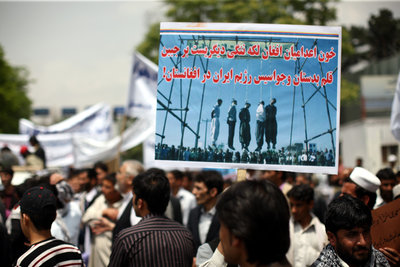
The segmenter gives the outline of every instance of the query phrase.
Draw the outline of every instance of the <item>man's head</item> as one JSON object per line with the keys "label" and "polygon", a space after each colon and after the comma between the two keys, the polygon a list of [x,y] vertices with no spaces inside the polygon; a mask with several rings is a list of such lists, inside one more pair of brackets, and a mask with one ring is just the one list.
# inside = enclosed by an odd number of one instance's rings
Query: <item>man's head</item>
{"label": "man's head", "polygon": [[165,213],[170,197],[170,189],[169,182],[165,175],[164,171],[159,169],[153,168],[146,171],[136,176],[133,182],[133,206],[137,215],[142,217],[148,214],[148,213],[161,215]]}
{"label": "man's head", "polygon": [[372,240],[371,242],[370,228],[372,224],[372,217],[370,209],[361,201],[348,195],[345,195],[333,200],[329,205],[326,216],[325,226],[329,241],[334,248],[340,258],[350,265],[363,266],[370,259]]}
{"label": "man's head", "polygon": [[216,207],[218,216],[221,224],[220,231],[220,238],[225,258],[228,263],[237,264],[250,263],[267,264],[282,260],[285,256],[290,244],[289,231],[289,211],[286,199],[280,189],[270,182],[263,180],[249,180],[237,183],[228,188],[221,196]]}
{"label": "man's head", "polygon": [[193,190],[192,191],[196,198],[197,204],[202,205],[206,208],[206,210],[210,209],[215,205],[217,197],[223,190],[223,180],[222,176],[219,172],[215,171],[202,171],[195,177]]}
{"label": "man's head", "polygon": [[367,170],[361,167],[355,167],[350,175],[350,177],[345,180],[342,187],[342,195],[347,194],[356,198],[360,199],[366,205],[371,209],[372,209],[375,204],[376,198],[376,192],[380,185],[380,180],[373,174]]}
{"label": "man's head", "polygon": [[393,199],[393,188],[396,184],[396,177],[394,173],[391,168],[386,168],[378,171],[376,175],[380,180],[381,184],[379,188],[380,190],[380,194],[383,200],[387,203],[391,202]]}
{"label": "man's head", "polygon": [[258,103],[264,106],[265,102],[263,101],[261,101]]}
{"label": "man's head", "polygon": [[218,99],[217,102],[218,106],[221,106],[222,102],[223,102],[222,99]]}
{"label": "man's head", "polygon": [[14,173],[14,171],[10,168],[2,168],[1,167],[0,172],[1,181],[4,187],[7,187],[11,185],[12,180]]}
{"label": "man's head", "polygon": [[245,108],[248,108],[252,105],[250,103],[246,101],[245,104]]}
{"label": "man's head", "polygon": [[30,137],[29,141],[30,145],[35,147],[36,146],[40,144],[36,136],[34,135]]}
{"label": "man's head", "polygon": [[294,221],[301,223],[306,221],[311,218],[311,212],[313,208],[314,204],[314,191],[309,185],[301,184],[302,185],[297,185],[292,188],[287,194],[289,200],[291,212],[293,217]]}
{"label": "man's head", "polygon": [[98,161],[100,162],[96,162],[93,167],[96,173],[98,182],[101,186],[103,178],[108,174],[108,167],[105,163]]}
{"label": "man's head", "polygon": [[20,221],[22,230],[25,236],[29,237],[29,232],[33,230],[36,231],[46,231],[50,230],[51,226],[56,217],[57,201],[56,197],[52,191],[42,186],[36,186],[27,190],[23,195],[19,203],[21,212],[21,221]]}
{"label": "man's head", "polygon": [[121,193],[125,194],[132,190],[132,182],[133,180],[136,176],[144,171],[144,167],[143,166],[139,161],[133,160],[127,160],[123,162],[123,163],[120,167],[120,169],[116,176],[117,180],[118,187]]}
{"label": "man's head", "polygon": [[109,203],[113,203],[121,199],[121,196],[119,192],[116,188],[116,177],[113,175],[108,175],[103,179],[101,189],[103,194],[105,198]]}
{"label": "man's head", "polygon": [[270,102],[271,106],[272,105],[276,103],[276,98],[272,98]]}
{"label": "man's head", "polygon": [[275,184],[275,185],[280,186],[286,181],[286,178],[287,172],[283,171],[276,171],[266,170],[268,171],[263,171],[263,173],[261,177],[261,179],[265,179],[270,181]]}
{"label": "man's head", "polygon": [[183,172],[182,172],[178,170],[172,170],[167,173],[167,177],[169,181],[171,189],[171,193],[172,191],[173,195],[176,195],[179,190],[182,186],[183,180],[183,176],[184,176]]}
{"label": "man's head", "polygon": [[232,105],[237,105],[237,100],[233,99],[232,101]]}

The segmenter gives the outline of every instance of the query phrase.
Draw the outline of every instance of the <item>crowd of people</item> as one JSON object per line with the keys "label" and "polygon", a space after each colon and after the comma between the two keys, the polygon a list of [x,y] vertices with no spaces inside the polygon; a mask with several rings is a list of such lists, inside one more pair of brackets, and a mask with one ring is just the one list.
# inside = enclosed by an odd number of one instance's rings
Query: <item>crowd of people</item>
{"label": "crowd of people", "polygon": [[10,166],[1,166],[0,173],[3,188],[0,192],[0,256],[3,266],[209,266],[292,266],[296,267],[313,266],[319,267],[328,266],[400,266],[400,253],[393,247],[373,248],[371,237],[372,209],[381,207],[400,197],[400,173],[386,167],[375,174],[360,166],[349,169],[341,169],[338,175],[322,175],[276,171],[247,170],[245,181],[238,182],[228,181],[216,170],[186,171],[151,168],[146,170],[138,160],[125,160],[116,172],[111,172],[105,163],[99,161],[90,168],[80,169],[71,168],[66,175],[56,172],[33,176],[15,187],[12,182],[14,171]]}
{"label": "crowd of people", "polygon": [[256,164],[268,164],[291,165],[325,166],[335,166],[333,150],[329,149],[313,151],[315,150],[296,152],[292,152],[284,148],[277,150],[272,149],[261,151],[250,151],[245,150],[239,151],[233,151],[229,149],[223,150],[223,148],[210,146],[206,149],[198,147],[198,148],[176,146],[172,145],[158,143],[155,148],[155,158],[159,160],[169,160],[192,161],[210,162]]}

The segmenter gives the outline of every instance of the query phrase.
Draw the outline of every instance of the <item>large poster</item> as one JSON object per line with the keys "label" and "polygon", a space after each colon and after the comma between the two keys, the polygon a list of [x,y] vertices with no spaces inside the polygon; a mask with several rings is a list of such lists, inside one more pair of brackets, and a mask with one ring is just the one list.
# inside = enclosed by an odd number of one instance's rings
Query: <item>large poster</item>
{"label": "large poster", "polygon": [[161,164],[179,161],[180,166],[266,169],[311,172],[337,173],[338,161],[338,142],[340,99],[341,27],[255,24],[207,23],[161,23],[160,38],[156,126],[155,159]]}

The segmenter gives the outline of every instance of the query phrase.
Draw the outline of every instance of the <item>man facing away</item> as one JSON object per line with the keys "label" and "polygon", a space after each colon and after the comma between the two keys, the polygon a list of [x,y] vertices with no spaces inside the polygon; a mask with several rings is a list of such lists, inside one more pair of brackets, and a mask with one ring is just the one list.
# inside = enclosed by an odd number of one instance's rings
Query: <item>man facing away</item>
{"label": "man facing away", "polygon": [[249,267],[254,266],[263,267],[287,267],[291,266],[288,262],[285,255],[288,250],[290,242],[289,233],[289,210],[286,199],[278,187],[268,181],[262,180],[246,180],[248,181],[239,182],[228,188],[221,196],[217,204],[217,210],[219,219],[221,226],[219,234],[220,242],[211,259],[203,264],[202,267],[217,267],[227,266],[227,263],[232,264],[238,264],[242,267]]}
{"label": "man facing away", "polygon": [[222,99],[218,99],[216,104],[214,106],[211,115],[212,120],[211,121],[211,135],[212,145],[215,146],[216,146],[216,142],[218,138],[219,134],[219,130],[220,124],[219,120],[220,112],[220,107],[222,103]]}
{"label": "man facing away", "polygon": [[299,267],[310,266],[318,257],[321,251],[328,242],[325,232],[325,227],[311,211],[312,211],[314,204],[314,190],[309,185],[301,184],[293,187],[287,194],[289,200],[291,212],[290,228],[291,244],[287,256],[290,263],[295,267]]}
{"label": "man facing away", "polygon": [[141,266],[154,267],[159,266],[168,267],[191,266],[193,257],[193,240],[189,231],[182,225],[164,216],[165,211],[169,201],[170,195],[170,189],[169,182],[161,170],[151,169],[135,177],[133,181],[133,206],[136,214],[143,218],[139,223],[120,232],[113,246],[109,266]]}
{"label": "man facing away", "polygon": [[43,187],[37,186],[29,189],[25,192],[20,201],[21,218],[20,222],[22,231],[30,243],[30,248],[16,261],[16,266],[84,266],[80,251],[76,247],[61,240],[55,239],[50,232],[51,226],[56,217],[56,197],[51,191]]}
{"label": "man facing away", "polygon": [[383,254],[372,246],[370,230],[372,223],[372,217],[370,209],[361,201],[348,195],[345,195],[333,200],[328,207],[325,224],[329,243],[322,251],[319,257],[311,266],[316,267],[390,267],[389,263]]}
{"label": "man facing away", "polygon": [[233,146],[234,135],[235,129],[235,125],[237,120],[236,115],[236,108],[237,102],[234,98],[232,101],[232,103],[228,111],[227,123],[229,127],[228,134],[228,147],[233,150],[235,150],[235,148]]}

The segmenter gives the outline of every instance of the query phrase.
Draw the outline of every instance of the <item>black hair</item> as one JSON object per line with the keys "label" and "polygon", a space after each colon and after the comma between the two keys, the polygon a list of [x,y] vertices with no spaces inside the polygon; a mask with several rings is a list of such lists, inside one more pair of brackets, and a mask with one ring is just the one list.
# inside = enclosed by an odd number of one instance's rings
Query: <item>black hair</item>
{"label": "black hair", "polygon": [[161,170],[156,168],[152,168],[140,174],[133,179],[133,192],[135,195],[135,203],[136,205],[139,198],[145,201],[150,212],[150,213],[159,215],[164,214],[168,204],[170,197],[170,185],[168,180],[165,175],[165,172]]}
{"label": "black hair", "polygon": [[379,170],[376,175],[381,181],[384,180],[396,180],[396,176],[391,168],[384,168]]}
{"label": "black hair", "polygon": [[369,198],[369,201],[367,205],[372,211],[376,201],[377,195],[375,192],[371,192],[367,190],[366,190],[353,182],[350,178],[351,177],[349,177],[345,179],[345,183],[346,182],[352,183],[356,185],[355,193],[358,199],[362,199],[366,194]]}
{"label": "black hair", "polygon": [[111,174],[107,175],[106,175],[103,180],[105,180],[110,181],[114,186],[117,182],[116,177],[114,173]]}
{"label": "black hair", "polygon": [[305,184],[300,184],[302,185],[297,185],[293,187],[292,188],[287,194],[288,198],[292,198],[298,201],[304,201],[307,203],[309,203],[314,200],[314,190],[310,186]]}
{"label": "black hair", "polygon": [[208,190],[212,190],[210,189],[215,188],[217,189],[217,194],[221,193],[223,189],[223,179],[221,173],[217,171],[210,170],[208,171],[202,171],[198,173],[194,180],[194,182],[203,182],[206,186]]}
{"label": "black hair", "polygon": [[99,161],[95,163],[93,169],[99,168],[100,169],[107,173],[108,173],[108,166],[103,162]]}
{"label": "black hair", "polygon": [[96,172],[94,168],[89,168],[87,174],[88,172],[88,176],[90,180],[97,180],[97,176]]}
{"label": "black hair", "polygon": [[32,145],[36,145],[40,144],[38,140],[35,135],[32,135],[29,140],[29,141],[31,144]]}
{"label": "black hair", "polygon": [[1,172],[2,172],[9,174],[12,178],[14,174],[14,172],[12,168],[1,168],[0,171]]}
{"label": "black hair", "polygon": [[325,223],[326,231],[333,232],[331,233],[336,234],[338,230],[344,229],[346,230],[350,230],[356,227],[360,227],[369,229],[372,224],[372,217],[370,209],[360,200],[349,195],[343,195],[333,200],[328,206],[325,219]]}
{"label": "black hair", "polygon": [[51,205],[43,207],[40,213],[26,213],[29,217],[33,224],[37,230],[50,230],[52,224],[56,218],[56,207],[52,205]]}
{"label": "black hair", "polygon": [[265,180],[248,180],[241,182],[235,183],[222,194],[216,205],[217,212],[220,222],[225,225],[232,234],[243,241],[247,251],[249,263],[268,264],[274,262],[283,260],[290,244],[289,229],[289,209],[286,198],[278,187],[269,181]]}
{"label": "black hair", "polygon": [[183,180],[183,176],[184,176],[183,172],[182,172],[178,170],[174,170],[170,171],[170,172],[174,177],[176,180]]}

